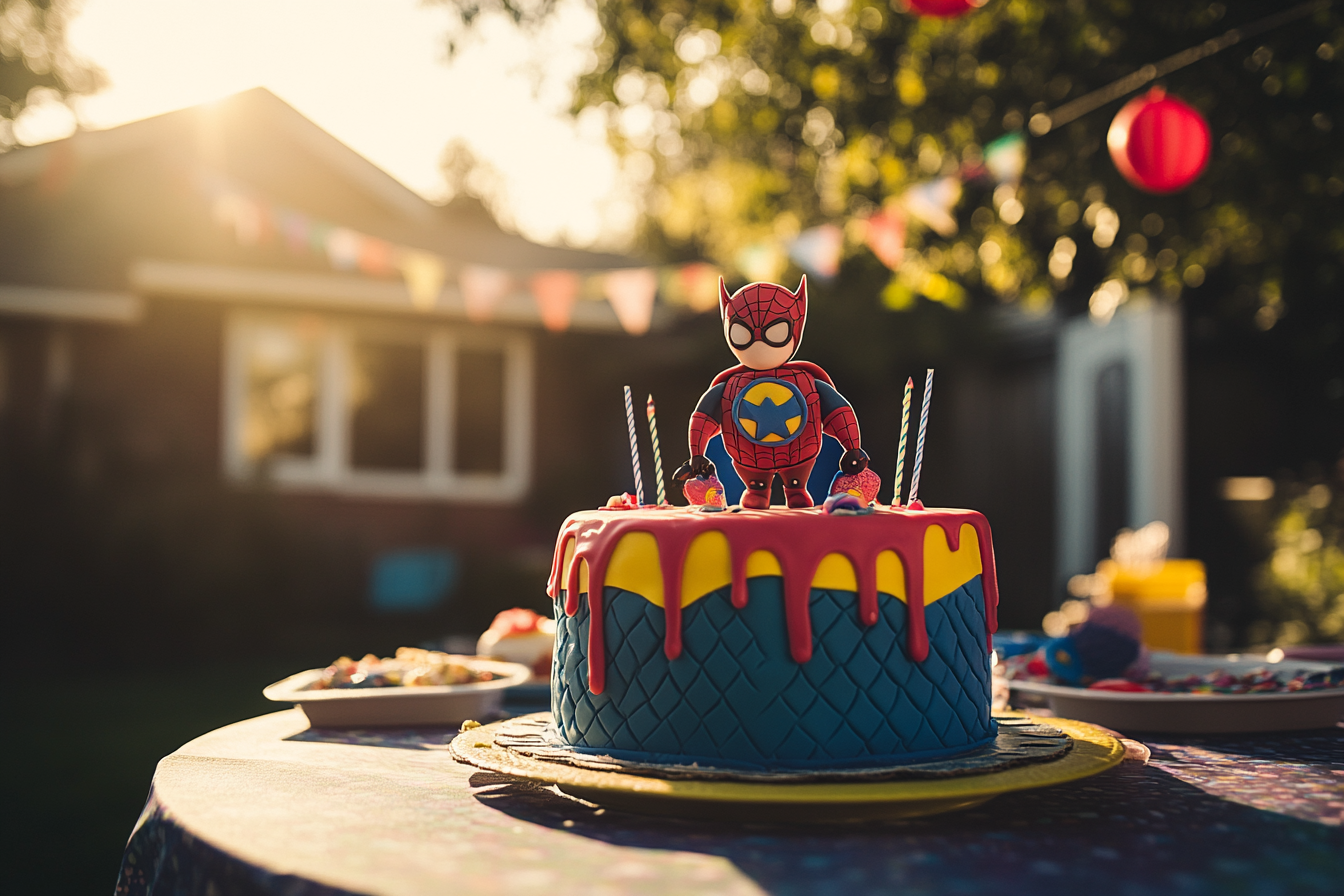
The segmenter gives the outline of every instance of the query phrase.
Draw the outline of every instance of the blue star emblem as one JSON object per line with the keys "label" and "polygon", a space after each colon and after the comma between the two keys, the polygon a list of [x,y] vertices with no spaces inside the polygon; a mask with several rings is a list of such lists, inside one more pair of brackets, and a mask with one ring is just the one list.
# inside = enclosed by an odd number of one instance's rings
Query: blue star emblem
{"label": "blue star emblem", "polygon": [[797,386],[790,382],[774,379],[760,379],[753,382],[735,397],[733,408],[733,418],[740,433],[753,443],[770,446],[779,446],[790,442],[800,434],[807,417],[807,404]]}

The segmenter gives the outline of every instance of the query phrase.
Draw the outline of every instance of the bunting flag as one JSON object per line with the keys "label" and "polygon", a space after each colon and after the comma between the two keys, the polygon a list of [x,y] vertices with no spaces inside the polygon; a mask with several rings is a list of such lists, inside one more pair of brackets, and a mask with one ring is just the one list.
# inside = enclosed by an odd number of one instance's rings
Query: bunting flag
{"label": "bunting flag", "polygon": [[413,306],[420,310],[429,310],[436,306],[442,292],[447,273],[446,266],[440,257],[431,253],[408,249],[401,249],[397,255],[396,261],[407,287]]}
{"label": "bunting flag", "polygon": [[232,230],[236,241],[241,245],[255,245],[262,239],[264,211],[258,204],[246,196],[234,193],[225,193],[216,197],[213,202],[212,213],[217,223]]}
{"label": "bunting flag", "polygon": [[550,270],[537,273],[529,281],[530,290],[537,303],[542,322],[546,329],[555,332],[567,330],[570,324],[573,307],[577,299],[580,287],[580,278],[576,272],[568,270]]}
{"label": "bunting flag", "polygon": [[651,323],[653,306],[657,289],[657,279],[655,271],[650,268],[633,268],[612,271],[604,276],[604,291],[622,327],[631,335],[640,335],[648,331]]}
{"label": "bunting flag", "polygon": [[838,274],[844,239],[844,231],[834,224],[824,224],[804,231],[788,245],[788,256],[808,274],[822,280],[831,280]]}
{"label": "bunting flag", "polygon": [[[846,242],[865,244],[884,265],[899,273],[882,293],[882,301],[890,308],[908,307],[917,293],[954,307],[965,301],[962,287],[917,265],[905,268],[907,219],[912,217],[946,238],[958,232],[953,212],[962,194],[960,178],[952,176],[913,185],[900,196],[891,197],[876,215],[810,227],[788,242],[769,238],[742,248],[734,258],[737,273],[751,281],[778,282],[790,260],[810,275],[825,281],[837,277]],[[248,246],[279,241],[292,252],[324,255],[333,269],[377,277],[402,276],[412,307],[426,312],[437,307],[451,272],[448,260],[432,251],[399,245],[274,204],[215,173],[201,169],[195,177],[217,223],[231,232],[237,243]],[[537,272],[526,279],[544,327],[555,332],[570,328],[575,304],[580,298],[609,301],[622,328],[634,335],[649,330],[656,296],[699,313],[718,308],[718,282],[724,271],[709,263],[695,262],[657,268],[624,269],[587,274],[560,269]],[[468,319],[487,321],[516,281],[509,271],[483,265],[466,265],[456,274]],[[975,172],[963,172],[968,177],[991,176],[1002,184],[1020,180],[1026,160],[1026,144],[1022,134],[1013,132],[987,145]]]}
{"label": "bunting flag", "polygon": [[786,267],[787,259],[779,246],[773,243],[759,242],[745,247],[739,251],[735,260],[736,267],[749,280],[755,282],[773,282],[778,280]]}
{"label": "bunting flag", "polygon": [[695,312],[703,312],[717,310],[719,306],[719,293],[718,284],[723,272],[716,266],[703,263],[693,263],[682,266],[678,271],[678,276],[685,291],[688,306]]}
{"label": "bunting flag", "polygon": [[718,281],[724,272],[716,266],[700,262],[694,262],[680,266],[661,268],[659,272],[659,293],[668,304],[686,307],[697,313],[715,310],[718,306]]}
{"label": "bunting flag", "polygon": [[897,205],[889,205],[867,219],[865,243],[879,260],[891,270],[899,269],[904,259],[906,224],[902,210]]}
{"label": "bunting flag", "polygon": [[459,278],[459,285],[463,295],[466,317],[475,322],[482,322],[490,319],[498,302],[503,298],[512,284],[512,278],[508,272],[497,268],[477,265],[468,265],[463,268]]}
{"label": "bunting flag", "polygon": [[294,211],[284,210],[275,215],[277,222],[277,230],[281,235],[288,249],[295,253],[307,251],[310,245],[310,238],[309,233],[310,223],[306,216]]}
{"label": "bunting flag", "polygon": [[997,183],[1018,183],[1024,171],[1027,159],[1027,146],[1025,138],[1021,132],[1013,131],[992,141],[984,147],[983,157],[985,168]]}
{"label": "bunting flag", "polygon": [[360,240],[357,259],[357,266],[362,273],[372,276],[387,276],[393,273],[394,247],[388,242],[370,237],[365,237]]}
{"label": "bunting flag", "polygon": [[956,234],[958,227],[951,211],[960,200],[962,191],[960,179],[955,176],[948,176],[934,181],[917,184],[909,188],[901,197],[900,202],[909,214],[943,237],[949,237]]}
{"label": "bunting flag", "polygon": [[335,227],[328,231],[326,235],[325,247],[326,253],[331,264],[335,269],[343,271],[351,271],[357,267],[361,251],[361,235],[344,227]]}

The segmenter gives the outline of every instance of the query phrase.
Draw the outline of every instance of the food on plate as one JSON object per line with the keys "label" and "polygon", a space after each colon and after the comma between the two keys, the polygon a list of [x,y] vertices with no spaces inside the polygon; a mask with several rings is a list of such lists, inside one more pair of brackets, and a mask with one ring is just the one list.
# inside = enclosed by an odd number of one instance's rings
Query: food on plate
{"label": "food on plate", "polygon": [[468,657],[412,647],[401,647],[393,658],[381,658],[369,653],[357,661],[343,656],[324,669],[319,680],[310,686],[310,690],[429,686],[468,684],[493,680],[494,672],[474,668],[467,663]]}
{"label": "food on plate", "polygon": [[1140,623],[1130,608],[1114,605],[1088,608],[1086,616],[1062,636],[1049,640],[1035,652],[1006,657],[1002,662],[1002,674],[1008,681],[1034,682],[1099,690],[1129,692],[1212,694],[1245,694],[1307,691],[1344,685],[1344,665],[1328,671],[1305,672],[1289,667],[1275,671],[1269,665],[1236,673],[1217,668],[1205,673],[1165,676],[1151,669],[1149,649],[1139,641]]}
{"label": "food on plate", "polygon": [[477,643],[477,654],[524,665],[531,669],[535,680],[549,678],[555,639],[556,625],[554,620],[524,608],[513,608],[497,614],[488,630],[481,635]]}

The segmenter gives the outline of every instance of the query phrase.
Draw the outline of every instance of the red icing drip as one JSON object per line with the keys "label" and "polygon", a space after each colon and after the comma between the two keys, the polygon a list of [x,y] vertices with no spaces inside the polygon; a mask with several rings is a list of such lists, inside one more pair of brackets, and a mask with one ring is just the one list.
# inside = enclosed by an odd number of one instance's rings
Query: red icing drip
{"label": "red icing drip", "polygon": [[731,599],[732,605],[738,609],[745,608],[748,602],[747,579],[747,564],[749,557],[749,552],[730,544],[731,568],[732,572]]}
{"label": "red icing drip", "polygon": [[[884,550],[895,550],[903,564],[907,597],[907,654],[917,662],[927,658],[929,647],[924,615],[924,543],[926,530],[935,524],[943,530],[950,551],[959,551],[961,525],[970,524],[979,538],[987,631],[996,632],[998,593],[991,533],[984,516],[969,510],[912,508],[906,510],[879,508],[873,514],[858,516],[827,515],[818,509],[749,511],[730,513],[668,512],[662,509],[582,512],[567,519],[558,539],[547,591],[553,599],[558,595],[563,577],[566,593],[565,612],[572,617],[578,610],[580,561],[589,565],[589,688],[594,694],[603,692],[605,673],[602,600],[607,564],[621,537],[632,532],[647,532],[657,539],[663,584],[666,625],[665,655],[674,660],[682,651],[681,603],[682,575],[687,550],[696,536],[707,531],[722,531],[730,543],[733,607],[744,608],[747,602],[746,560],[759,549],[771,552],[779,562],[784,581],[785,617],[792,659],[802,664],[812,657],[812,637],[809,606],[811,583],[824,556],[841,552],[854,566],[858,587],[858,613],[863,625],[873,625],[878,621],[877,556]],[[576,546],[568,569],[562,569],[566,547],[572,537]]]}

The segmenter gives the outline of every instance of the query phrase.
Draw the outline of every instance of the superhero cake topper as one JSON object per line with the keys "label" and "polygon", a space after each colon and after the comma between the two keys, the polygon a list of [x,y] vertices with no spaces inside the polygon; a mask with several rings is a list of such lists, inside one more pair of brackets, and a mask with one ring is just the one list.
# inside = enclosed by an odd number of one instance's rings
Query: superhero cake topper
{"label": "superhero cake topper", "polygon": [[868,468],[868,455],[862,450],[857,418],[850,404],[835,388],[828,374],[816,364],[792,360],[798,349],[806,320],[807,286],[805,275],[795,293],[772,283],[751,283],[731,295],[720,278],[720,307],[726,341],[740,363],[716,376],[696,407],[689,424],[690,459],[673,474],[678,481],[715,476],[716,470],[706,454],[711,437],[722,432],[724,446],[745,486],[740,505],[749,509],[767,509],[774,475],[780,475],[788,508],[804,508],[814,506],[805,486],[822,445],[822,433],[834,436],[845,450],[839,465],[843,475],[875,477]]}

